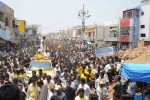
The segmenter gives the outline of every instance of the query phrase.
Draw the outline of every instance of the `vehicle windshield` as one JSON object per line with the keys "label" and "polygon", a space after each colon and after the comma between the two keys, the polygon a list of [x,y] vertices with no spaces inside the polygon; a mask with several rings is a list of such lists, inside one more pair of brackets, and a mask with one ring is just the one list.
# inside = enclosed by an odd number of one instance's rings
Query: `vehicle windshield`
{"label": "vehicle windshield", "polygon": [[32,62],[30,66],[30,70],[38,70],[39,69],[48,70],[52,67],[51,66],[50,62]]}

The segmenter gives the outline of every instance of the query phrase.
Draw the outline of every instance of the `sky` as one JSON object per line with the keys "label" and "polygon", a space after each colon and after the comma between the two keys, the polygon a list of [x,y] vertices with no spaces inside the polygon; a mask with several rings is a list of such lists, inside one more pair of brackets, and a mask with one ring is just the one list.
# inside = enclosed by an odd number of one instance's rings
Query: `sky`
{"label": "sky", "polygon": [[13,9],[14,9],[15,17],[20,20],[26,20],[28,25],[35,24],[41,25],[42,29],[42,33],[45,34],[49,32],[56,32],[60,30],[67,29],[74,26],[81,25],[81,20],[78,16],[79,10],[81,10],[84,3],[86,11],[87,10],[89,10],[89,15],[90,13],[91,17],[87,18],[85,22],[86,22],[86,25],[93,25],[94,23],[100,25],[102,25],[107,21],[111,20],[116,19],[122,16],[122,11],[126,10],[127,9],[133,8],[139,5],[141,0],[1,0],[1,1],[9,6]]}

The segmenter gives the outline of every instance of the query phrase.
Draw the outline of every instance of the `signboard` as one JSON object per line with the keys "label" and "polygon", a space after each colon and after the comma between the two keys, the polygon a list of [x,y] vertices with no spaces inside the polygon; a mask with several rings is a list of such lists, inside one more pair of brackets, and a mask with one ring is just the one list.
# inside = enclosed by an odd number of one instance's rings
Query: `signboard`
{"label": "signboard", "polygon": [[4,12],[4,5],[0,0],[0,11],[3,12]]}
{"label": "signboard", "polygon": [[19,23],[18,28],[19,32],[20,32],[24,33],[26,30],[25,25],[26,27],[26,24],[24,20],[19,20],[18,23]]}
{"label": "signboard", "polygon": [[121,19],[120,22],[120,27],[122,28],[126,27],[130,27],[130,19]]}
{"label": "signboard", "polygon": [[114,52],[114,51],[113,47],[103,47],[105,48],[100,48],[96,49],[96,57],[101,57],[108,56],[112,56]]}

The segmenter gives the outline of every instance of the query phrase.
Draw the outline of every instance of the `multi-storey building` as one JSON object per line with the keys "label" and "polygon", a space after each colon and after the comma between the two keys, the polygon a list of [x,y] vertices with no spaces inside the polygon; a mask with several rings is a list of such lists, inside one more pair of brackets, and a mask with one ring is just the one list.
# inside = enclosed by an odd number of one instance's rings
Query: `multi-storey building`
{"label": "multi-storey building", "polygon": [[140,40],[149,41],[150,41],[150,0],[142,0],[141,3],[141,7],[143,11],[142,13],[141,11],[142,15],[140,18],[140,36],[139,34]]}
{"label": "multi-storey building", "polygon": [[134,9],[130,9],[123,11],[123,18],[120,19],[119,28],[120,26],[119,32],[120,30],[119,39],[120,46],[124,46],[124,45],[131,48],[136,47],[139,39],[139,12],[140,12],[138,8],[132,8]]}
{"label": "multi-storey building", "polygon": [[114,20],[106,22],[105,25],[109,27],[110,31],[106,38],[106,43],[107,43],[114,46],[118,46],[119,44],[118,39],[119,41],[118,37],[119,39],[119,19],[114,19]]}
{"label": "multi-storey building", "polygon": [[1,29],[5,29],[4,16],[4,5],[0,0],[0,27]]}

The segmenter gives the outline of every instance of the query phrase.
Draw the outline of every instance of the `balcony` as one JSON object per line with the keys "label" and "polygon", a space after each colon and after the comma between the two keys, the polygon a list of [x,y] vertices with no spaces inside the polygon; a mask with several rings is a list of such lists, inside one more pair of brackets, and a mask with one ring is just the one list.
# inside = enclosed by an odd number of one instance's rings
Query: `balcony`
{"label": "balcony", "polygon": [[128,35],[120,35],[119,40],[121,42],[130,42],[130,36]]}

